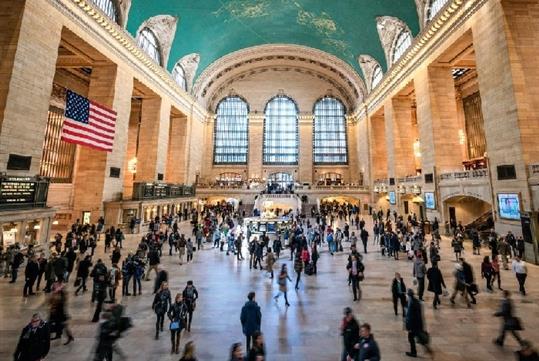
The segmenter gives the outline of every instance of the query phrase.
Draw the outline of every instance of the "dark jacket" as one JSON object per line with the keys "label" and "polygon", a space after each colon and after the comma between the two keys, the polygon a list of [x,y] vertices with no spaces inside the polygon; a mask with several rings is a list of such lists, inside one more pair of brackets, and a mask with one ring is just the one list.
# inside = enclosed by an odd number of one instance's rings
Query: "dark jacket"
{"label": "dark jacket", "polygon": [[29,323],[22,331],[14,356],[14,361],[36,361],[46,357],[50,348],[50,331],[49,324],[43,320],[35,330]]}
{"label": "dark jacket", "polygon": [[154,299],[152,304],[152,308],[156,314],[160,314],[161,315],[166,314],[168,310],[171,303],[171,295],[169,290],[165,289],[155,294]]}
{"label": "dark jacket", "polygon": [[408,308],[406,315],[405,324],[408,331],[416,334],[423,331],[424,327],[423,322],[423,318],[422,314],[421,305],[418,300],[414,297],[409,297]]}
{"label": "dark jacket", "polygon": [[474,278],[472,266],[468,263],[467,262],[463,262],[462,267],[463,265],[463,269],[465,280],[466,284],[470,284],[474,283]]}
{"label": "dark jacket", "polygon": [[260,347],[257,347],[255,344],[250,351],[249,349],[247,360],[248,361],[256,361],[258,356],[260,356],[264,357],[265,355],[265,351],[264,346]]}
{"label": "dark jacket", "polygon": [[503,299],[501,303],[500,310],[494,314],[497,317],[503,317],[503,328],[506,330],[521,330],[522,328],[519,319],[513,316],[513,307],[511,299]]}
{"label": "dark jacket", "polygon": [[186,326],[187,316],[188,310],[186,305],[183,301],[179,303],[175,302],[171,304],[170,308],[168,312],[168,316],[172,323],[173,322],[180,322],[180,327],[183,327],[182,328]]}
{"label": "dark jacket", "polygon": [[38,277],[39,273],[39,266],[37,263],[37,262],[30,260],[30,262],[29,260],[25,269],[25,278],[30,279],[34,279],[34,280]]}
{"label": "dark jacket", "polygon": [[259,305],[254,301],[247,301],[243,307],[242,307],[240,319],[242,326],[243,333],[247,336],[252,336],[256,331],[260,331],[261,321],[261,313]]}
{"label": "dark jacket", "polygon": [[[397,280],[394,278],[391,286],[392,294],[394,297],[398,297],[406,294],[406,287],[404,282],[402,278],[399,279],[401,280]],[[399,282],[400,284],[400,292],[399,289]]]}
{"label": "dark jacket", "polygon": [[442,285],[444,289],[446,286],[442,274],[438,267],[432,267],[428,269],[427,274],[427,278],[429,282],[427,290],[436,294],[442,294]]}
{"label": "dark jacket", "polygon": [[378,361],[381,359],[380,355],[380,351],[378,346],[372,334],[367,338],[362,338],[360,342],[359,348],[359,352],[355,360],[358,361]]}
{"label": "dark jacket", "polygon": [[79,262],[77,273],[77,278],[81,277],[84,278],[88,277],[89,273],[89,270],[92,265],[92,261],[91,263],[90,259],[83,259],[83,260]]}
{"label": "dark jacket", "polygon": [[343,344],[344,348],[348,355],[352,356],[353,358],[357,351],[353,346],[359,342],[359,325],[356,319],[354,317],[349,321],[343,320],[342,332],[343,340]]}

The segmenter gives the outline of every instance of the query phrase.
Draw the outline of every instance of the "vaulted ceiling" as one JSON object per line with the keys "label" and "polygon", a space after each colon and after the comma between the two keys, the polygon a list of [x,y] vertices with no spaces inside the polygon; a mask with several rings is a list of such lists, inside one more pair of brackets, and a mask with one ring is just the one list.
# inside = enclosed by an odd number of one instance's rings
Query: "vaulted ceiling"
{"label": "vaulted ceiling", "polygon": [[135,36],[140,26],[149,18],[159,15],[170,15],[178,18],[176,31],[166,66],[171,71],[177,61],[186,55],[196,53],[200,55],[200,61],[197,76],[216,60],[232,52],[257,45],[272,44],[293,44],[306,46],[321,50],[336,56],[352,66],[361,75],[357,59],[360,54],[372,55],[386,70],[387,66],[376,25],[376,18],[380,16],[392,16],[400,19],[408,25],[414,36],[419,32],[419,24],[415,0],[132,0],[127,27],[128,31]]}

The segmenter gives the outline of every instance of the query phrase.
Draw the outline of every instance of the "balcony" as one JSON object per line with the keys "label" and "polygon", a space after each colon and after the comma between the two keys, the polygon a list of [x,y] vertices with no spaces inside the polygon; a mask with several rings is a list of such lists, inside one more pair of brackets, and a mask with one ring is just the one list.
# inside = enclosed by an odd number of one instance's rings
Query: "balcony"
{"label": "balcony", "polygon": [[457,181],[473,179],[488,179],[488,169],[484,168],[483,169],[479,169],[463,171],[458,172],[444,173],[440,174],[439,179],[440,177],[440,182],[447,181]]}
{"label": "balcony", "polygon": [[490,185],[489,172],[487,168],[480,168],[480,169],[443,173],[439,174],[439,189],[442,201],[443,201],[456,197],[471,197],[483,200],[488,203],[492,203],[492,197]]}
{"label": "balcony", "polygon": [[422,181],[422,176],[420,175],[416,175],[418,176],[409,176],[397,179],[397,183],[401,184],[402,183],[416,183],[414,184],[421,183]]}

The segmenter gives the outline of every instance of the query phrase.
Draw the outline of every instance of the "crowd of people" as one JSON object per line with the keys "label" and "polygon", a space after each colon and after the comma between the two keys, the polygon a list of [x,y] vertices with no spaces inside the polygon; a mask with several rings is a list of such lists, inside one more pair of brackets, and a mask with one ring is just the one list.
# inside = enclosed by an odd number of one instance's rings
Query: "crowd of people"
{"label": "crowd of people", "polygon": [[[120,228],[106,227],[102,218],[94,225],[74,223],[64,239],[60,233],[55,238],[49,258],[43,253],[36,254],[31,246],[23,253],[16,245],[1,253],[3,272],[14,284],[17,280],[17,272],[26,260],[23,297],[34,296],[44,280],[44,292],[49,293],[49,317],[46,321],[39,313],[35,313],[21,335],[14,360],[37,360],[46,357],[50,347],[50,341],[66,335],[68,344],[75,340],[69,326],[67,282],[73,282],[74,297],[86,294],[88,278],[92,280],[90,301],[96,305],[92,322],[100,321],[94,360],[111,360],[113,353],[122,353],[116,342],[132,325],[130,318],[124,315],[124,308],[118,304],[117,288],[121,287],[122,298],[142,295],[142,280],[149,280],[154,273],[151,308],[155,314],[155,340],[164,332],[166,318],[171,342],[171,354],[180,354],[181,333],[190,332],[199,294],[193,280],[188,281],[181,292],[171,293],[169,275],[162,262],[162,257],[176,257],[175,268],[191,263],[196,252],[212,248],[216,252],[223,252],[249,264],[249,270],[261,270],[277,283],[278,293],[273,297],[276,303],[283,296],[286,308],[290,306],[287,283],[294,283],[295,290],[300,290],[303,275],[316,277],[318,261],[322,252],[332,258],[339,254],[347,257],[346,274],[354,302],[362,302],[361,283],[368,277],[365,256],[371,248],[390,260],[408,259],[414,287],[407,288],[400,272],[395,274],[389,287],[395,315],[401,310],[410,346],[409,357],[418,357],[416,342],[424,346],[427,353],[433,352],[423,314],[425,290],[432,294],[433,309],[440,307],[442,295],[447,295],[452,305],[459,295],[468,308],[477,303],[478,288],[472,265],[463,258],[464,232],[458,227],[454,227],[451,244],[455,254],[453,290],[449,291],[439,266],[443,256],[447,261],[452,256],[441,253],[439,224],[435,218],[428,236],[424,226],[413,214],[406,219],[396,213],[373,212],[372,237],[358,207],[348,203],[326,202],[313,209],[309,218],[304,214],[293,215],[287,225],[275,234],[253,233],[244,224],[245,213],[226,203],[206,206],[199,212],[193,210],[188,218],[184,214],[156,217],[143,230],[143,235],[134,251],[123,254],[125,236]],[[501,291],[500,268],[509,269],[508,257],[513,256],[511,267],[518,282],[520,292],[525,295],[526,265],[521,259],[520,240],[509,234],[500,238],[493,230],[486,242],[477,242],[476,234],[471,231],[474,254],[479,254],[482,246],[490,248],[491,255],[484,257],[480,272],[490,293],[495,282]],[[245,340],[245,357],[242,343],[232,344],[229,360],[261,361],[267,359],[262,331],[262,314],[254,292],[250,292],[241,310],[240,321]],[[352,308],[346,306],[340,329],[343,339],[342,361],[357,360],[381,360],[381,352],[369,323],[360,323],[353,314]],[[500,308],[494,315],[503,319],[502,332],[493,342],[503,347],[506,332],[510,332],[521,345],[521,360],[537,360],[537,355],[529,342],[521,338],[519,332],[524,326],[515,315],[510,292],[504,290]],[[194,342],[185,343],[182,361],[196,360]],[[102,239],[106,257],[93,260],[98,242]],[[182,233],[180,221],[190,218],[191,234]],[[286,260],[291,261],[295,280],[289,274]],[[279,267],[274,278],[275,265]]]}

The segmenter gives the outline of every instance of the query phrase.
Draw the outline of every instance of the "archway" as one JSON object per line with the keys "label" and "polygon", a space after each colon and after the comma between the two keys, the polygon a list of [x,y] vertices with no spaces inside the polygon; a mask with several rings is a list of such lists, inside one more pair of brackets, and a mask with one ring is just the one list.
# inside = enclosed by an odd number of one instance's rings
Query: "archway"
{"label": "archway", "polygon": [[480,232],[487,232],[494,226],[492,215],[492,206],[489,202],[473,196],[467,195],[456,195],[443,200],[443,214],[444,220],[450,229],[460,223],[466,230],[475,229]]}
{"label": "archway", "polygon": [[272,173],[268,176],[267,183],[269,193],[278,191],[289,190],[293,186],[294,182],[293,176],[291,174],[284,172],[276,172]]}

